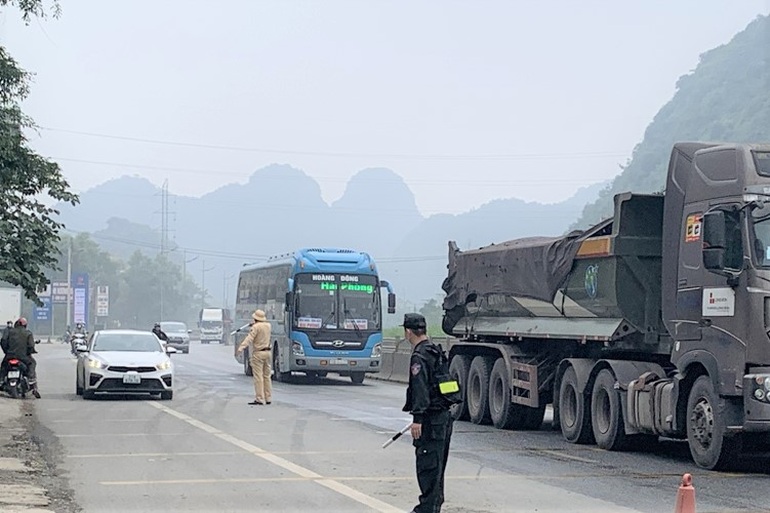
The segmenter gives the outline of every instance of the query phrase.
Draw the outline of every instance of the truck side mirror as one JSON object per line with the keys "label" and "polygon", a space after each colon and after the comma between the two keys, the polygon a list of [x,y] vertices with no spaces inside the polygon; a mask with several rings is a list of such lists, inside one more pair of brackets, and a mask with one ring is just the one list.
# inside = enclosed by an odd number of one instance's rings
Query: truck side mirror
{"label": "truck side mirror", "polygon": [[391,314],[395,314],[396,312],[396,297],[395,293],[388,293],[388,313]]}
{"label": "truck side mirror", "polygon": [[286,292],[285,299],[284,311],[288,312],[291,308],[292,303],[293,305],[294,299],[294,293],[290,291]]}
{"label": "truck side mirror", "polygon": [[726,224],[724,211],[719,210],[705,213],[703,217],[703,260],[704,266],[707,270],[716,271],[723,271],[725,268],[726,244]]}

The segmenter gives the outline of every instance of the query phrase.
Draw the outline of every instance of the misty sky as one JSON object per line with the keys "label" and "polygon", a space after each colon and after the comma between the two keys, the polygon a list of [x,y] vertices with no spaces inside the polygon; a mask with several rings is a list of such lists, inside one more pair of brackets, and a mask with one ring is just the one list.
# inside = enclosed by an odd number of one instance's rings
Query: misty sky
{"label": "misty sky", "polygon": [[[62,18],[23,25],[16,11],[7,8],[0,19],[0,41],[36,78],[26,110],[44,130],[32,142],[41,153],[58,160],[71,184],[80,191],[122,174],[139,174],[159,184],[167,177],[172,193],[198,196],[229,182],[244,182],[254,170],[274,162],[291,164],[316,178],[328,202],[338,199],[351,175],[365,167],[390,167],[410,184],[422,214],[465,211],[502,196],[547,202],[562,200],[580,186],[606,180],[617,174],[657,110],[673,96],[676,79],[695,68],[700,53],[727,42],[756,16],[770,11],[769,0],[518,1],[316,1],[62,0]],[[199,147],[162,144],[76,134],[71,131],[148,140],[190,143]]]}

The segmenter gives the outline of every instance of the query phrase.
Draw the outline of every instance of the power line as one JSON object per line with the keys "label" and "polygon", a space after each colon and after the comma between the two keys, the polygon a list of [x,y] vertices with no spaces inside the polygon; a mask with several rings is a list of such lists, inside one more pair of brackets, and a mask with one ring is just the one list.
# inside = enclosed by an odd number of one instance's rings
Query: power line
{"label": "power line", "polygon": [[606,151],[596,152],[590,152],[511,154],[415,154],[332,152],[232,146],[144,138],[47,127],[39,127],[43,130],[62,133],[117,140],[172,146],[219,150],[286,155],[355,158],[381,158],[427,160],[520,160],[574,158],[595,158],[628,156],[627,152]]}

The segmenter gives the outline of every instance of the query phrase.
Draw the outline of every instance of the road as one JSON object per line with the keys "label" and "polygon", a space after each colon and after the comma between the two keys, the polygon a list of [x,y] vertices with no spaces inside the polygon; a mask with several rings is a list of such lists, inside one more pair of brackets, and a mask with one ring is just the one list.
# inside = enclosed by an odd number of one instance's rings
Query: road
{"label": "road", "polygon": [[[384,450],[380,445],[409,421],[401,410],[405,386],[372,379],[357,387],[347,379],[331,377],[313,384],[301,377],[294,383],[275,383],[272,406],[247,406],[253,395],[252,383],[232,357],[232,347],[195,344],[188,355],[175,354],[176,389],[173,401],[130,398],[84,400],[74,394],[74,360],[63,345],[40,345],[39,370],[43,398],[34,402],[36,434],[52,454],[47,458],[74,491],[74,501],[86,512],[232,511],[319,512],[407,512],[414,506],[418,491],[414,474],[414,456],[408,435]],[[609,453],[593,447],[567,444],[546,425],[538,432],[515,432],[456,422],[447,478],[445,513],[522,512],[633,512],[658,513],[672,510],[681,474],[693,473],[699,512],[770,511],[770,489],[766,473],[749,469],[738,474],[696,470],[683,443],[663,442],[641,452]],[[769,468],[766,461],[753,467]]]}

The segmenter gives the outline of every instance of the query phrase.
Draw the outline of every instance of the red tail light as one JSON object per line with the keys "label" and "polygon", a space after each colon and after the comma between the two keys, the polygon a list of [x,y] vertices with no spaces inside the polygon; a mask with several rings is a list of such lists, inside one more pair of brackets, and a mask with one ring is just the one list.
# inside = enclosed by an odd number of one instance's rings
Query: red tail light
{"label": "red tail light", "polygon": [[14,358],[8,360],[9,364],[13,365],[17,365],[19,362],[19,360]]}

